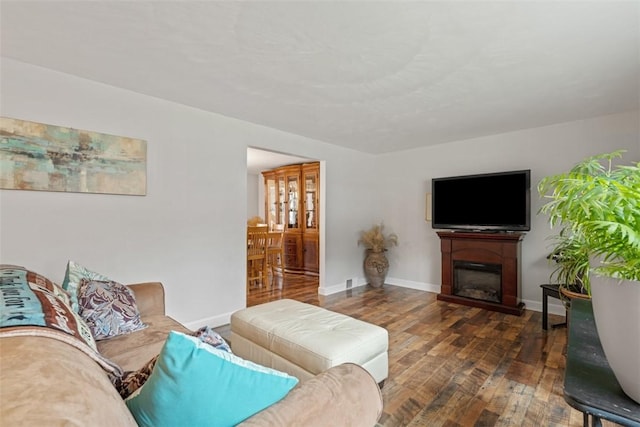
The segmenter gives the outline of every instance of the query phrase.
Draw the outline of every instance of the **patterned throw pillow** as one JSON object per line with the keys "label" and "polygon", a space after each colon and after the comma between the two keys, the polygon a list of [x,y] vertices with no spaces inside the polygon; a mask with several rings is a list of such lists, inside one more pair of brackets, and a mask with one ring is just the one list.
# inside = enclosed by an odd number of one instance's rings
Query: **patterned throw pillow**
{"label": "patterned throw pillow", "polygon": [[121,377],[111,377],[111,380],[114,386],[122,398],[125,399],[145,384],[153,369],[159,356],[155,356],[144,365],[143,367],[136,371],[125,371]]}
{"label": "patterned throw pillow", "polygon": [[193,335],[198,338],[204,343],[208,344],[217,349],[232,353],[232,351],[228,343],[224,339],[223,337],[208,326],[204,326],[197,330]]}
{"label": "patterned throw pillow", "polygon": [[148,327],[141,320],[133,292],[125,286],[116,282],[86,279],[81,279],[78,294],[79,313],[91,330],[96,341],[134,332]]}

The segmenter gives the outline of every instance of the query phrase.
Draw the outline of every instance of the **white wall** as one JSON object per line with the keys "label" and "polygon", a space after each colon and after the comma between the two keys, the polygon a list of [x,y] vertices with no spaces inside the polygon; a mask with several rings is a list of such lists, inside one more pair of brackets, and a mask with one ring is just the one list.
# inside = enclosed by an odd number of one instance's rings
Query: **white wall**
{"label": "white wall", "polygon": [[[565,170],[584,156],[626,147],[636,159],[640,158],[639,113],[635,112],[493,136],[376,157],[82,79],[3,58],[0,77],[0,108],[3,116],[145,139],[148,143],[148,193],[145,197],[0,190],[0,262],[25,265],[60,282],[68,258],[125,283],[153,280],[162,281],[166,286],[168,314],[191,326],[225,324],[231,312],[245,306],[244,238],[247,210],[246,148],[250,146],[321,160],[321,258],[321,294],[343,289],[348,278],[362,284],[363,249],[357,246],[358,232],[381,220],[400,236],[400,246],[389,253],[392,266],[387,282],[436,291],[440,284],[440,255],[438,238],[424,218],[424,199],[431,177],[530,168],[534,184],[545,175]],[[540,302],[539,284],[545,282],[550,271],[546,261],[546,236],[550,234],[545,220],[534,216],[532,229],[523,242],[524,299],[530,309]],[[541,205],[534,196],[532,213]]]}
{"label": "white wall", "polygon": [[259,196],[260,192],[259,179],[261,176],[254,174],[247,174],[247,219],[255,216],[259,216],[263,217],[264,207],[261,210],[259,207]]}
{"label": "white wall", "polygon": [[206,323],[216,325],[227,323],[230,313],[245,306],[245,230],[247,210],[246,150],[248,145],[322,160],[326,171],[326,230],[321,250],[329,254],[321,268],[323,289],[344,283],[344,279],[361,273],[361,254],[357,247],[357,231],[373,204],[369,189],[364,185],[372,171],[372,157],[364,154],[135,93],[8,59],[1,58],[0,103],[2,116],[144,139],[148,142],[147,196],[126,196],[32,191],[0,190],[0,262],[24,265],[61,283],[67,260],[72,260],[124,283],[158,280],[165,284],[168,314],[192,327]]}
{"label": "white wall", "polygon": [[626,113],[491,136],[380,156],[376,160],[379,170],[384,170],[384,178],[379,181],[378,193],[383,206],[386,227],[399,235],[400,245],[389,253],[391,265],[388,282],[402,284],[421,289],[438,290],[441,283],[440,244],[438,236],[425,219],[425,194],[430,192],[431,178],[460,175],[526,169],[532,169],[532,227],[522,242],[522,271],[523,287],[521,296],[528,308],[540,310],[541,292],[539,285],[548,281],[551,268],[546,259],[550,243],[546,238],[552,234],[545,217],[535,215],[543,203],[535,188],[540,179],[548,175],[563,172],[585,157],[619,149],[627,149],[623,162],[640,161],[640,111]]}

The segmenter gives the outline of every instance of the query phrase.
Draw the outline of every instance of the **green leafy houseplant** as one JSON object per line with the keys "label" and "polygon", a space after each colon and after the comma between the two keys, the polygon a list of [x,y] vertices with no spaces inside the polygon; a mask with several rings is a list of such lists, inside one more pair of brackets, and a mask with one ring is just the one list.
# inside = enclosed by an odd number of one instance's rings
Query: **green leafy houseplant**
{"label": "green leafy houseplant", "polygon": [[[582,242],[580,238],[572,234],[570,228],[562,228],[558,235],[553,236],[554,246],[550,255],[548,258],[552,261],[555,267],[551,274],[551,281],[560,284],[562,295],[568,295],[571,297],[577,294],[589,298],[591,295],[591,289],[589,275],[590,262],[589,261],[589,253],[586,247]],[[568,308],[568,301],[563,298],[563,301]]]}
{"label": "green leafy houseplant", "polygon": [[[550,224],[563,227],[557,236],[556,249],[562,261],[562,256],[575,267],[580,265],[579,272],[587,281],[592,299],[593,313],[597,331],[606,357],[623,391],[632,399],[640,404],[640,377],[638,373],[638,362],[640,358],[640,162],[629,165],[613,165],[613,160],[622,156],[623,150],[586,158],[568,172],[544,178],[539,184],[538,189],[541,195],[550,199],[539,211],[549,215]],[[559,275],[567,280],[579,277],[567,266],[559,265],[563,270]],[[584,268],[585,258],[592,262],[591,266]]]}
{"label": "green leafy houseplant", "polygon": [[586,158],[568,172],[547,177],[541,180],[538,186],[539,193],[549,200],[539,211],[548,215],[551,227],[559,224],[562,228],[557,237],[557,245],[552,253],[556,252],[579,257],[578,262],[583,264],[583,268],[560,272],[560,277],[572,283],[580,273],[584,276],[589,287],[589,269],[584,267],[585,259],[596,257],[602,259],[602,264],[593,269],[594,273],[606,276],[636,281],[640,280],[640,163],[612,166],[613,159],[623,156],[623,150]]}

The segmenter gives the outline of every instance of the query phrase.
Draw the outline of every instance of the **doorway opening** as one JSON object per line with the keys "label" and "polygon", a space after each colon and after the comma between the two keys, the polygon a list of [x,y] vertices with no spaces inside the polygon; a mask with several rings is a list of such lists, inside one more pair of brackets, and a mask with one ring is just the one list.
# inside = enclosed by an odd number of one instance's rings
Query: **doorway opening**
{"label": "doorway opening", "polygon": [[247,287],[247,304],[255,303],[257,294],[264,295],[257,300],[267,298],[278,299],[283,289],[304,286],[306,294],[311,286],[314,293],[318,293],[324,251],[323,247],[324,227],[323,197],[324,187],[320,170],[324,171],[324,162],[314,159],[250,147],[247,150],[247,219],[266,225],[269,231],[275,233],[281,232],[283,245],[280,259],[275,263],[279,268],[267,268],[269,279],[267,283],[258,283]]}

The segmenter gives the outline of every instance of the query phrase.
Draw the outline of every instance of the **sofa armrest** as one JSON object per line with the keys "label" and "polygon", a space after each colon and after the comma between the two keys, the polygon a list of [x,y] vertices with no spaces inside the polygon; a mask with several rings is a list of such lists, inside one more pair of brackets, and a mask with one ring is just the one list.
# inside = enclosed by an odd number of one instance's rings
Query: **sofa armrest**
{"label": "sofa armrest", "polygon": [[136,302],[142,318],[155,315],[165,315],[165,297],[163,285],[159,282],[148,282],[142,283],[128,285],[130,289],[134,292]]}
{"label": "sofa armrest", "polygon": [[334,367],[312,378],[299,383],[285,398],[241,423],[242,427],[257,426],[287,426],[324,427],[333,425],[337,426],[370,427],[375,426],[381,415],[383,406],[383,399],[379,388],[375,380],[365,369],[358,365],[350,363],[346,363]]}

